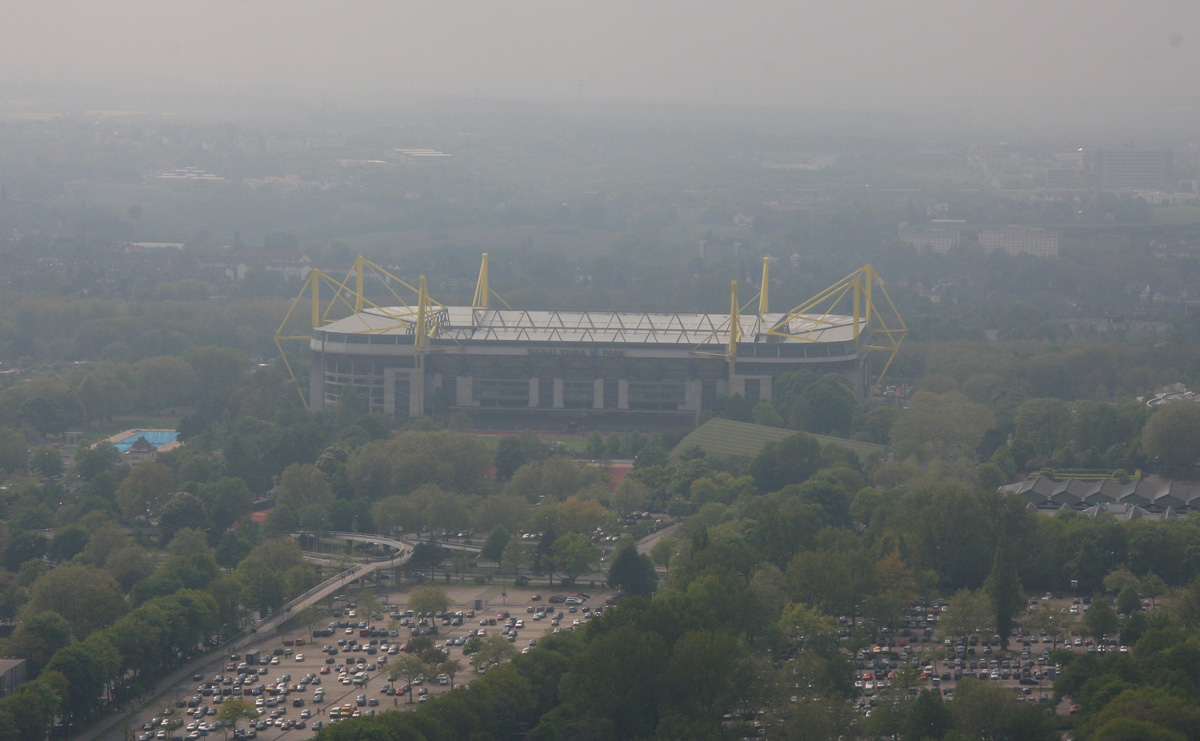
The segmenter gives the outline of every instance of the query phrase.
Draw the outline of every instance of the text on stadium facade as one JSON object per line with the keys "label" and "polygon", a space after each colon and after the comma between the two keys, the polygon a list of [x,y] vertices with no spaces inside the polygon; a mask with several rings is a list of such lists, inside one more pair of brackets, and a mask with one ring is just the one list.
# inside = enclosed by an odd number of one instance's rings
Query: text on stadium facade
{"label": "text on stadium facade", "polygon": [[531,356],[585,357],[626,357],[626,351],[620,349],[578,348],[527,348],[527,354]]}

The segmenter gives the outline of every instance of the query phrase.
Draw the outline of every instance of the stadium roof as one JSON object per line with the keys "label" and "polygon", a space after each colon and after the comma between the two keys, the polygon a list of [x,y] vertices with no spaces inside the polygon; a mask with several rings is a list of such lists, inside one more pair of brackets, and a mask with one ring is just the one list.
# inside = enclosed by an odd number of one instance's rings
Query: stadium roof
{"label": "stadium roof", "polygon": [[[801,433],[797,431],[718,418],[709,420],[685,437],[670,453],[671,460],[676,462],[685,451],[697,446],[711,457],[747,456],[754,457],[766,445]],[[883,452],[886,448],[881,445],[829,436],[809,434],[822,445],[835,445],[846,448],[861,456],[876,452]]]}
{"label": "stadium roof", "polygon": [[[669,345],[728,344],[730,314],[496,310],[471,307],[446,307],[432,311],[439,328],[431,337],[462,342],[488,341],[610,343]],[[410,306],[368,309],[319,328],[319,332],[357,334],[410,334],[415,312]],[[793,337],[771,335],[769,341],[798,343],[854,341],[853,317],[838,315],[807,315],[793,318],[778,330]],[[743,342],[767,342],[768,332],[789,318],[785,313],[769,313],[760,318],[754,313],[739,316]]]}

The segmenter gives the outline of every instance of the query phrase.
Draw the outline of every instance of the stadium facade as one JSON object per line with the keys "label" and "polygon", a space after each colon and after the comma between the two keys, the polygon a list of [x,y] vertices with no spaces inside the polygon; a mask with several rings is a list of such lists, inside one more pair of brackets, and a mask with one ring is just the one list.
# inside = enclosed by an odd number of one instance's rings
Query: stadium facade
{"label": "stadium facade", "polygon": [[[422,278],[416,301],[394,306],[365,306],[362,294],[363,260],[357,263],[357,300],[352,314],[325,324],[319,318],[317,291],[314,287],[307,402],[311,408],[331,408],[351,389],[374,411],[401,418],[446,417],[464,411],[483,426],[560,428],[649,428],[692,423],[702,411],[736,393],[750,403],[771,399],[774,378],[801,369],[845,374],[863,392],[874,382],[868,354],[882,347],[867,342],[880,318],[870,301],[873,273],[856,272],[838,292],[830,288],[824,302],[852,292],[854,311],[848,314],[767,311],[767,296],[760,290],[757,313],[741,312],[734,283],[729,314],[570,311],[529,311],[492,307],[485,258],[473,306],[444,306],[428,299]],[[898,316],[888,334],[896,339],[892,354],[904,332]],[[769,285],[768,263],[764,261],[764,285]],[[353,293],[348,280],[334,284]]]}

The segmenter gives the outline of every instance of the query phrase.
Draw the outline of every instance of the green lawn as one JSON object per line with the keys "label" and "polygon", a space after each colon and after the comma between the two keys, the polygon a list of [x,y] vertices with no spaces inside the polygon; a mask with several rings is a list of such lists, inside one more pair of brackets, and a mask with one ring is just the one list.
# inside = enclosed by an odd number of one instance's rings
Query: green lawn
{"label": "green lawn", "polygon": [[[694,446],[699,447],[711,456],[716,457],[739,455],[753,457],[767,444],[795,435],[797,431],[714,418],[695,430],[683,439],[671,452],[671,459],[676,461],[683,452]],[[846,448],[861,456],[884,452],[885,446],[864,442],[808,433],[822,445],[834,445]]]}
{"label": "green lawn", "polygon": [[[586,437],[576,436],[540,435],[537,438],[547,445],[556,446],[561,450],[572,452],[582,452],[586,447]],[[479,435],[489,450],[495,450],[503,437],[516,435]]]}

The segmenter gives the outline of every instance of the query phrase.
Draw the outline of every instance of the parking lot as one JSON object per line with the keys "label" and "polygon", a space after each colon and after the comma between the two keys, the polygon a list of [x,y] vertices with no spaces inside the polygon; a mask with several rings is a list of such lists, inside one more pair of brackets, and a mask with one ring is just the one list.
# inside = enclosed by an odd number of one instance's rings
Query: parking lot
{"label": "parking lot", "polygon": [[[347,591],[345,600],[336,601],[319,633],[330,633],[310,638],[305,627],[296,627],[249,647],[245,653],[220,657],[198,674],[160,694],[156,704],[130,722],[133,739],[196,739],[225,734],[211,726],[224,701],[238,697],[261,705],[253,739],[300,739],[312,737],[320,727],[342,719],[419,706],[419,702],[454,689],[448,677],[439,678],[435,666],[415,688],[411,704],[402,680],[389,684],[388,665],[417,630],[446,651],[446,657],[459,660],[464,669],[454,677],[453,686],[466,686],[478,674],[463,650],[470,635],[483,630],[489,635],[513,633],[511,644],[519,651],[528,650],[531,642],[554,630],[567,630],[588,620],[613,592],[583,588],[590,597],[578,604],[550,603],[551,598],[575,596],[580,589],[560,587],[554,589],[453,584],[444,587],[452,603],[445,620],[409,615],[405,603],[407,592],[373,593],[387,603],[379,620],[356,614],[357,591]],[[125,739],[125,733],[114,731],[105,738]]]}
{"label": "parking lot", "polygon": [[[1063,616],[1070,628],[1059,641],[1037,631],[1017,632],[1009,637],[1009,650],[1001,650],[997,636],[947,639],[938,628],[939,603],[922,610],[920,615],[906,618],[897,634],[878,637],[874,644],[854,654],[858,709],[865,714],[899,686],[900,674],[906,667],[916,674],[916,683],[911,691],[930,689],[938,691],[948,700],[953,700],[959,680],[970,677],[1011,690],[1015,695],[1028,702],[1053,702],[1053,682],[1057,670],[1049,656],[1056,649],[1067,649],[1077,653],[1128,652],[1128,648],[1113,640],[1098,641],[1081,635],[1082,627],[1079,621],[1087,610],[1086,601],[1060,595],[1051,599],[1048,594],[1045,598],[1032,598],[1030,608],[1051,609]],[[1071,712],[1071,703],[1065,701],[1055,708],[1057,713]],[[1153,609],[1147,602],[1142,609]]]}

